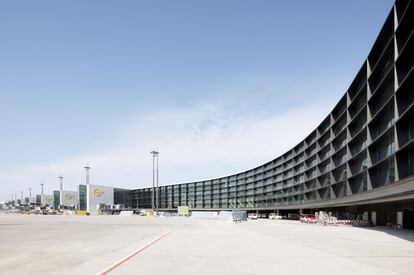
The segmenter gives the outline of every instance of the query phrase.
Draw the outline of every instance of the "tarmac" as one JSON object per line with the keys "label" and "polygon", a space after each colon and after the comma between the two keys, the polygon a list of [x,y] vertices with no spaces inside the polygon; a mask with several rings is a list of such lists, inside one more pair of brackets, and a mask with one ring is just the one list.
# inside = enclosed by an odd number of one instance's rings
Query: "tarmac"
{"label": "tarmac", "polygon": [[2,215],[0,219],[0,274],[181,274],[319,274],[414,274],[414,231],[380,228],[331,227],[313,224],[303,224],[297,221],[254,220],[236,224],[226,220],[175,217],[67,216],[44,216]]}

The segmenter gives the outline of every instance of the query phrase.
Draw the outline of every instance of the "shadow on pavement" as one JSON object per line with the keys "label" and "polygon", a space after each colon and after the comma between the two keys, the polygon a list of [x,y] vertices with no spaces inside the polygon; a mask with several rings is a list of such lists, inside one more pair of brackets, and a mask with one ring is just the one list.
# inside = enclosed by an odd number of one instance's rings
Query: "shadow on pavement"
{"label": "shadow on pavement", "polygon": [[412,229],[394,229],[383,226],[377,226],[373,227],[366,228],[364,229],[378,231],[383,232],[396,237],[412,242],[414,242],[414,230]]}

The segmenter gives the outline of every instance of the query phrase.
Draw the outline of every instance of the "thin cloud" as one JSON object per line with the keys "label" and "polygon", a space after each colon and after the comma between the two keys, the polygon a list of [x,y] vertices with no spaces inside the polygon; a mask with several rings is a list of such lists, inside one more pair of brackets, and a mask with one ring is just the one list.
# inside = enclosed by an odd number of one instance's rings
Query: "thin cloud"
{"label": "thin cloud", "polygon": [[58,187],[57,176],[62,173],[65,177],[64,182],[65,189],[75,189],[77,184],[84,182],[83,164],[88,163],[92,166],[92,183],[129,188],[145,187],[151,185],[152,165],[150,151],[155,148],[160,149],[161,185],[217,177],[241,171],[263,163],[276,157],[295,145],[314,129],[328,112],[317,105],[281,113],[271,117],[256,113],[241,113],[226,106],[204,105],[185,110],[180,109],[149,113],[132,118],[125,123],[112,143],[98,152],[73,156],[44,163],[37,163],[0,172],[1,197],[8,198],[19,190],[26,191],[29,186],[37,188],[42,180],[46,185],[45,191],[49,193]]}

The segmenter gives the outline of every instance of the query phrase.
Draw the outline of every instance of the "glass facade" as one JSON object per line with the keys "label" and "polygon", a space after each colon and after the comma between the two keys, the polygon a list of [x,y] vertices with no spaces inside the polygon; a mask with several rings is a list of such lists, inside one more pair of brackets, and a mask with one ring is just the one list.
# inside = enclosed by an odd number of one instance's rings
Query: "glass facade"
{"label": "glass facade", "polygon": [[41,205],[42,201],[42,199],[41,195],[36,195],[36,205]]}
{"label": "glass facade", "polygon": [[115,205],[120,204],[122,204],[126,207],[124,208],[129,208],[132,206],[131,203],[131,192],[129,191],[131,190],[114,188],[114,203]]}
{"label": "glass facade", "polygon": [[85,185],[80,185],[78,186],[79,202],[79,210],[87,210],[87,186]]}
{"label": "glass facade", "polygon": [[58,209],[58,208],[60,204],[60,191],[53,191],[53,195],[54,209]]}

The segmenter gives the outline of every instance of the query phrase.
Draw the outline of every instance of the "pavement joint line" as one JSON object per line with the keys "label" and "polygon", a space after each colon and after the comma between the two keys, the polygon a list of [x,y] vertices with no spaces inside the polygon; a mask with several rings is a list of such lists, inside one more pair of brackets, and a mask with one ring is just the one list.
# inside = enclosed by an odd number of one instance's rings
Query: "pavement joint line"
{"label": "pavement joint line", "polygon": [[198,221],[204,228],[206,230],[217,247],[223,255],[235,274],[239,274],[238,272],[231,262],[229,258],[221,247],[218,243],[216,239],[214,237],[210,230],[205,226],[205,224],[199,221]]}
{"label": "pavement joint line", "polygon": [[136,251],[132,253],[120,261],[104,270],[104,271],[99,273],[100,275],[104,275],[108,274],[126,262],[146,249],[159,241],[168,235],[171,232],[167,232],[160,237],[154,240],[148,244]]}

